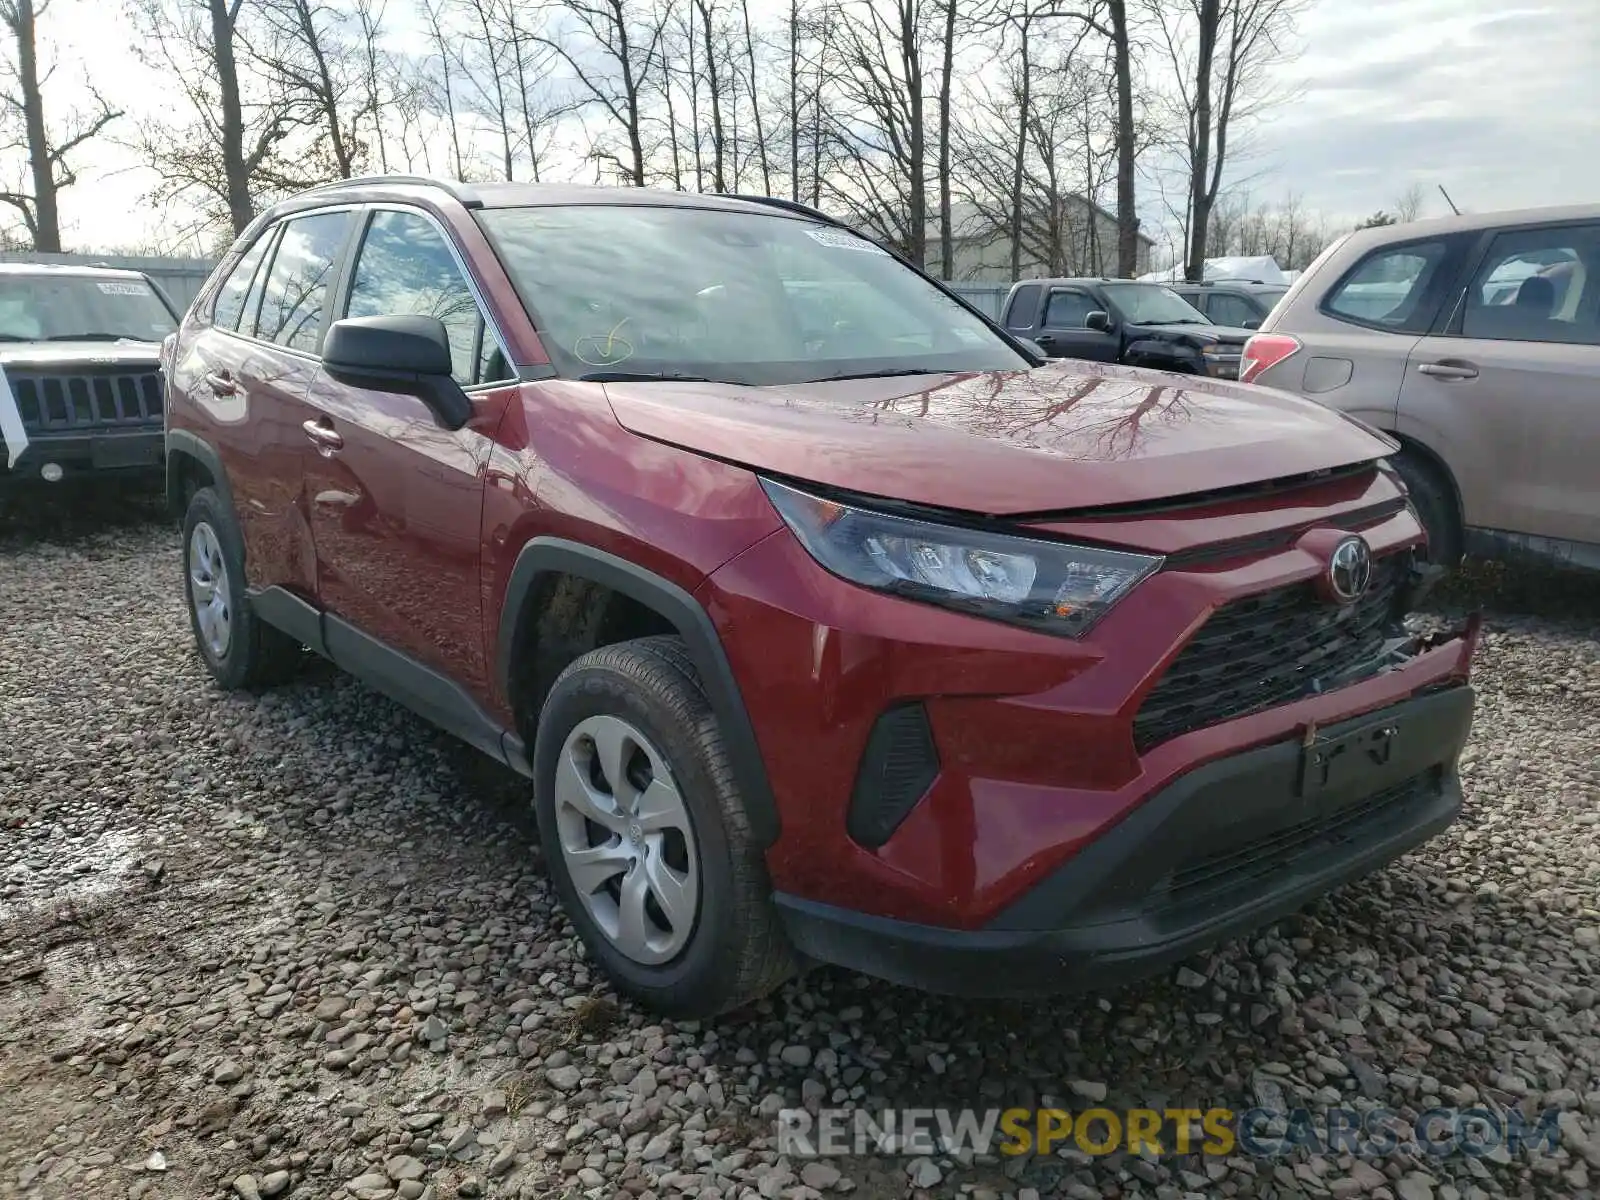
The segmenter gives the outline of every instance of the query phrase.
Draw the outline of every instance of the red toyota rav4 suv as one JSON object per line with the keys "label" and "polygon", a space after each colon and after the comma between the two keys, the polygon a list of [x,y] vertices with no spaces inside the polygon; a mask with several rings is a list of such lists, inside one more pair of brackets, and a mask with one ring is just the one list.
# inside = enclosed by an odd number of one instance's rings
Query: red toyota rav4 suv
{"label": "red toyota rav4 suv", "polygon": [[764,992],[803,962],[821,960],[940,990],[998,995],[1105,986],[1272,919],[1441,831],[1460,809],[1456,763],[1474,707],[1467,680],[1475,630],[1413,637],[1401,620],[1430,577],[1413,556],[1423,537],[1377,434],[1310,401],[1234,383],[1077,362],[1047,363],[906,263],[820,214],[783,202],[644,191],[390,178],[343,182],[287,200],[254,222],[167,345],[169,497],[183,515],[185,586],[200,654],[224,687],[281,679],[307,646],[529,777],[550,871],[573,925],[622,991],[671,1014],[715,1013]]}

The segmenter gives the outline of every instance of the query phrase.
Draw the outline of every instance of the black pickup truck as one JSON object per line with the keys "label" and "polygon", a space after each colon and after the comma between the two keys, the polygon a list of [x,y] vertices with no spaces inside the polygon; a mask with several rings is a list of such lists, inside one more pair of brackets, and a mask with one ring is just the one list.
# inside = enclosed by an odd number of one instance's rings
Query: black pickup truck
{"label": "black pickup truck", "polygon": [[1011,333],[1036,343],[1046,356],[1086,359],[1230,379],[1237,378],[1241,353],[1251,330],[1212,325],[1201,313],[1166,285],[1113,279],[1062,278],[1021,281],[1011,288],[1004,310],[1004,324]]}
{"label": "black pickup truck", "polygon": [[177,317],[161,292],[141,273],[120,269],[19,263],[0,266],[0,496],[28,487],[62,485],[81,480],[119,478],[158,481],[163,473],[163,410],[159,357],[161,341],[177,326]]}

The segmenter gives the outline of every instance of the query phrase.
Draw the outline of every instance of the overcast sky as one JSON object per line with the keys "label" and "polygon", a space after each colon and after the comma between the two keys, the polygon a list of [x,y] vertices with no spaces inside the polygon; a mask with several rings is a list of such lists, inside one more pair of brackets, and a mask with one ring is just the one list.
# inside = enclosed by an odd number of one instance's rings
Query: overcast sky
{"label": "overcast sky", "polygon": [[[1547,0],[1511,7],[1498,0],[1312,0],[1298,28],[1303,51],[1282,80],[1299,93],[1259,128],[1230,176],[1260,201],[1276,201],[1292,190],[1306,206],[1351,221],[1392,203],[1414,181],[1427,188],[1427,216],[1446,211],[1436,187],[1442,183],[1462,209],[1479,210],[1600,200],[1600,0]],[[51,53],[63,61],[46,99],[56,111],[76,100],[86,57],[103,92],[132,119],[155,112],[170,96],[160,78],[140,65],[129,48],[133,30],[115,0],[58,0],[43,22]],[[106,248],[144,242],[161,217],[141,201],[151,179],[128,152],[97,142],[76,154],[80,183],[63,194],[64,238],[72,246]],[[1148,183],[1140,200],[1148,224],[1161,220],[1160,200]],[[755,0],[757,12],[775,0]]]}

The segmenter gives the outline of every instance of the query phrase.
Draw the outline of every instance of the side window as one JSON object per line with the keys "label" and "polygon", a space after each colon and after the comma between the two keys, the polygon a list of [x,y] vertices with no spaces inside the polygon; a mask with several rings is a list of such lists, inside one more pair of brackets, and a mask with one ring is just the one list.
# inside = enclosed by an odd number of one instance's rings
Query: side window
{"label": "side window", "polygon": [[1045,326],[1052,329],[1080,329],[1085,327],[1085,319],[1089,313],[1103,309],[1088,294],[1079,291],[1057,290],[1050,294],[1044,321]]}
{"label": "side window", "polygon": [[1322,305],[1331,315],[1400,332],[1424,333],[1432,319],[1434,305],[1425,302],[1447,256],[1447,244],[1441,240],[1386,247],[1370,252],[1337,286]]}
{"label": "side window", "polygon": [[320,346],[322,311],[351,215],[347,211],[311,214],[287,221],[267,275],[256,330],[257,336],[294,349],[316,352]]}
{"label": "side window", "polygon": [[351,285],[346,315],[351,317],[410,314],[436,317],[443,324],[450,343],[454,378],[463,386],[512,378],[506,360],[487,329],[472,293],[442,233],[432,222],[416,213],[382,210],[374,213],[363,240]]}
{"label": "side window", "polygon": [[1512,231],[1496,235],[1487,255],[1467,291],[1459,332],[1466,337],[1505,340],[1600,344],[1593,296],[1599,285],[1592,270],[1600,263],[1600,225]]}
{"label": "side window", "polygon": [[1017,288],[1012,298],[1006,318],[1006,327],[1015,330],[1026,330],[1032,327],[1038,311],[1041,289],[1039,285],[1022,285]]}
{"label": "side window", "polygon": [[1248,301],[1236,294],[1221,292],[1213,292],[1209,298],[1209,304],[1205,311],[1212,323],[1223,326],[1243,327],[1246,322],[1259,319],[1254,308]]}
{"label": "side window", "polygon": [[219,290],[213,310],[212,321],[214,326],[230,330],[238,330],[241,316],[246,310],[246,299],[258,274],[258,269],[276,230],[275,226],[263,232],[239,260]]}

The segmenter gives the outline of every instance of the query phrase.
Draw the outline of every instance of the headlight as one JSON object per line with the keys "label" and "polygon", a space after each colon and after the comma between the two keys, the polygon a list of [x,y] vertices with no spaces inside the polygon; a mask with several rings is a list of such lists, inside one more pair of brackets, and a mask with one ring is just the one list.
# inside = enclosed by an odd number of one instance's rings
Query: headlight
{"label": "headlight", "polygon": [[812,495],[765,478],[761,482],[776,509],[809,553],[828,571],[862,586],[1061,636],[1080,637],[1123,596],[1162,564],[1159,557],[1037,540],[926,522],[853,507]]}

